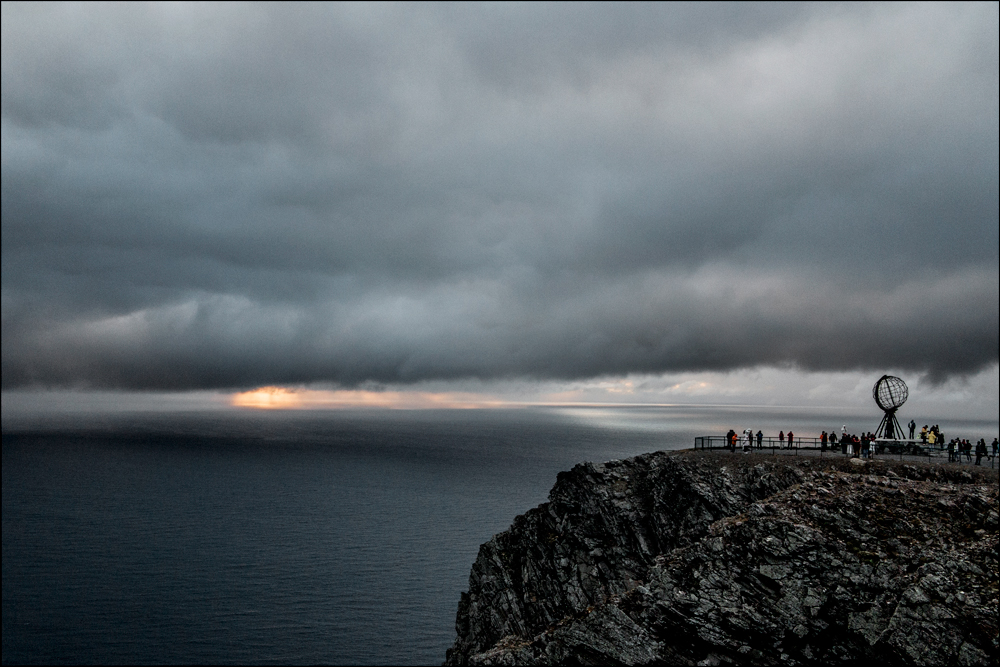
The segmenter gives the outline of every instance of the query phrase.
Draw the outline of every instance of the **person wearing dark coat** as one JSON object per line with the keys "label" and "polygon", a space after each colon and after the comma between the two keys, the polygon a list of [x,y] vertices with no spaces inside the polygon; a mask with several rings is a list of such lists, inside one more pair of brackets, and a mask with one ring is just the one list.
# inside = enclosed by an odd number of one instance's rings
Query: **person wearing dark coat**
{"label": "person wearing dark coat", "polygon": [[987,456],[988,452],[986,444],[984,439],[980,439],[976,446],[976,460],[975,465],[981,465],[981,461],[984,456]]}

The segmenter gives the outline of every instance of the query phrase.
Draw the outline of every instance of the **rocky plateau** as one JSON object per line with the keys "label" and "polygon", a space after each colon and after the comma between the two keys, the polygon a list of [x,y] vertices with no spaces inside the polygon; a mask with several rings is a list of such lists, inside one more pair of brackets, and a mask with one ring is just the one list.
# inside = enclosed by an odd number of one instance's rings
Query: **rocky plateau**
{"label": "rocky plateau", "polygon": [[446,665],[506,665],[535,664],[806,665],[864,663],[931,665],[998,664],[998,475],[987,467],[690,451],[659,452],[601,464],[585,463],[559,475],[547,502],[515,518],[512,526],[482,545],[459,603],[454,646],[447,651]]}

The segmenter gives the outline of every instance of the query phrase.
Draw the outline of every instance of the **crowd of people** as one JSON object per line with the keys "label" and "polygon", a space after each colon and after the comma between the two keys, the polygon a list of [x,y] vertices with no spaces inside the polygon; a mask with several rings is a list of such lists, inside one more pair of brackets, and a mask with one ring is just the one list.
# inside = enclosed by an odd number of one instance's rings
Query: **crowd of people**
{"label": "crowd of people", "polygon": [[[973,444],[967,439],[953,438],[948,444],[948,448],[949,462],[961,462],[963,454],[966,458],[966,461],[972,462]],[[982,458],[986,457],[991,458],[996,458],[1000,441],[995,437],[992,446],[992,456],[984,438],[982,438],[976,443],[975,450],[976,460],[975,464],[980,466]]]}
{"label": "crowd of people", "polygon": [[[839,439],[835,429],[830,432],[822,431],[819,441],[821,451],[835,450],[839,447],[843,455],[868,459],[883,451],[885,441],[878,441],[874,433],[865,431],[860,435],[848,434],[846,425],[843,425]],[[739,448],[745,453],[763,448],[764,435],[762,430],[744,429],[740,435],[734,430],[730,429],[726,437],[727,446],[734,452]],[[953,438],[948,444],[949,462],[962,462],[962,455],[968,462],[972,462],[973,446],[968,439]],[[985,438],[981,438],[975,445],[976,465],[980,465],[983,458],[995,459],[1000,453],[1000,440],[994,438],[992,446],[988,447]],[[944,448],[943,436],[938,424],[930,427],[925,425],[920,433],[920,441],[927,446]],[[790,429],[787,433],[780,431],[778,435],[779,448],[795,448],[795,435]],[[915,425],[911,422],[910,426],[911,440],[915,429]],[[773,438],[768,438],[770,448],[774,446]]]}
{"label": "crowd of people", "polygon": [[[936,424],[928,428],[927,424],[923,426],[920,433],[920,438],[921,442],[930,446],[944,443],[943,436],[938,425]],[[911,439],[912,437],[912,428],[911,430]]]}
{"label": "crowd of people", "polygon": [[[859,456],[866,459],[873,458],[877,451],[875,443],[876,435],[871,432],[863,432],[860,436],[855,434],[848,434],[845,426],[842,430],[840,441],[841,452],[846,455],[855,457]],[[836,431],[831,431],[829,438],[831,448],[836,448],[837,444],[837,440]],[[821,438],[821,447],[825,451],[828,437],[826,431],[823,431]]]}
{"label": "crowd of people", "polygon": [[[740,435],[731,429],[726,436],[730,448],[735,451],[739,445],[745,451],[755,448],[759,449],[763,448],[763,433],[759,429],[755,435],[752,429],[745,429]],[[780,448],[790,448],[794,446],[794,434],[790,429],[786,435],[784,431],[779,432]]]}
{"label": "crowd of people", "polygon": [[[964,455],[966,462],[972,462],[973,444],[968,439],[952,438],[947,445],[949,462],[961,462]],[[945,447],[945,440],[939,425],[932,426],[924,425],[920,433],[920,441],[930,447],[937,446],[940,450]],[[1000,441],[995,437],[992,446],[987,446],[985,438],[981,438],[975,444],[976,465],[980,465],[983,458],[995,458],[1000,452]]]}

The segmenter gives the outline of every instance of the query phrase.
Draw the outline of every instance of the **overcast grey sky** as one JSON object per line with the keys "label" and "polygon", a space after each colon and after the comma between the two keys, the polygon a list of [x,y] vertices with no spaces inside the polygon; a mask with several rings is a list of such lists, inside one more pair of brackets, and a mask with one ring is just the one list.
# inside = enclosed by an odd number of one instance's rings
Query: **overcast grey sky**
{"label": "overcast grey sky", "polygon": [[387,5],[29,4],[2,3],[2,381],[4,390],[35,387],[143,390],[246,389],[264,385],[369,386],[373,383],[583,381],[594,378],[766,368],[878,374],[889,367],[941,382],[988,371],[998,363],[998,181],[998,3],[892,4]]}

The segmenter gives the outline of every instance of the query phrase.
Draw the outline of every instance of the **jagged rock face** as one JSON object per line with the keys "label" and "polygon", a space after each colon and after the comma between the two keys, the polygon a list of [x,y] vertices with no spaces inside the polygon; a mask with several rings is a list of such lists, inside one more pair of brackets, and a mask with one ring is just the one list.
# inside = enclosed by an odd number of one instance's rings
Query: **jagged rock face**
{"label": "jagged rock face", "polygon": [[470,575],[470,591],[462,594],[456,623],[458,638],[445,664],[817,664],[845,661],[877,660],[902,664],[996,664],[998,657],[998,485],[995,471],[872,462],[858,466],[845,460],[660,453],[604,464],[584,464],[560,475],[547,503],[516,518],[511,528],[483,545]]}

